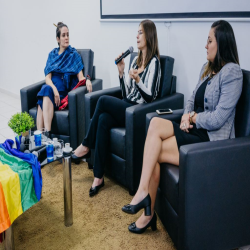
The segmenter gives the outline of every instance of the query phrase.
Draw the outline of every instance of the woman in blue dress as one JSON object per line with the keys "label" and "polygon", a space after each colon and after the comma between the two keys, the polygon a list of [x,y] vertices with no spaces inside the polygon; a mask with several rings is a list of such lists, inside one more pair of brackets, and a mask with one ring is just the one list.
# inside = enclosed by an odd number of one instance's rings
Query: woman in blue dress
{"label": "woman in blue dress", "polygon": [[[84,67],[82,59],[77,50],[69,45],[69,31],[67,25],[61,22],[57,23],[56,37],[59,47],[52,50],[49,54],[45,69],[45,80],[46,84],[43,85],[37,96],[38,100],[37,105],[38,103],[37,119],[36,123],[37,125],[37,129],[40,130],[43,128],[50,134],[51,129],[51,125],[54,113],[54,110],[58,110],[61,100],[69,94],[67,93],[76,86],[78,82],[85,79],[82,71]],[[92,85],[90,80],[87,76],[86,83],[87,91],[92,92]]]}

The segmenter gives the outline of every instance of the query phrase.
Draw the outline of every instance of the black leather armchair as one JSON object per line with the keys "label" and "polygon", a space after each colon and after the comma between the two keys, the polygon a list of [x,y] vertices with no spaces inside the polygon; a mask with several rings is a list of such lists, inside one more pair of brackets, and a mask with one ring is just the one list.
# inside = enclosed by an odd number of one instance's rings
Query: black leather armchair
{"label": "black leather armchair", "polygon": [[[169,108],[176,109],[183,108],[184,95],[176,93],[176,77],[172,76],[174,61],[173,57],[161,56],[160,63],[161,61],[161,84],[159,98],[152,103],[135,105],[126,109],[126,124],[124,128],[112,128],[110,134],[110,154],[109,160],[106,164],[105,169],[105,173],[108,174],[120,183],[129,189],[130,194],[134,194],[138,187],[141,173],[142,165],[143,151],[145,139],[145,117],[148,112],[151,112],[161,108]],[[87,94],[85,98],[86,112],[85,111],[86,119],[86,129],[88,128],[96,106],[96,104],[100,96],[105,95],[114,96],[121,99],[123,97],[119,86],[114,88],[108,89]],[[88,159],[89,166],[92,167],[94,164],[94,152],[92,152],[92,158]],[[133,59],[138,53],[132,53],[130,60],[130,65]]]}
{"label": "black leather armchair", "polygon": [[[72,148],[76,148],[80,143],[82,139],[85,135],[85,117],[84,113],[85,109],[85,103],[84,101],[87,90],[86,86],[83,86],[69,92],[68,96],[69,104],[67,109],[60,111],[55,111],[54,116],[52,122],[52,127],[51,129],[52,137],[57,137],[64,140],[64,142],[69,142]],[[26,87],[20,90],[22,112],[27,112],[36,120],[37,106],[36,108],[37,98],[37,94],[40,90],[42,85],[45,84],[45,80],[39,82]],[[102,79],[95,79],[95,66],[93,66],[94,54],[93,50],[87,49],[79,49],[78,52],[81,56],[84,64],[84,76],[90,75],[92,84],[93,92],[102,89]]]}
{"label": "black leather armchair", "polygon": [[[187,145],[180,147],[180,162],[179,167],[169,164],[161,164],[161,171],[160,184],[158,189],[155,208],[160,218],[177,248],[183,250],[187,249],[194,250],[226,250],[233,249],[250,244],[250,197],[249,193],[250,187],[250,72],[243,70],[243,90],[236,109],[235,128],[236,138],[226,140],[200,143]],[[180,122],[183,110],[177,110],[171,115],[160,116],[163,118]],[[159,116],[155,113],[151,113],[146,115],[146,129],[148,129],[151,118]]]}

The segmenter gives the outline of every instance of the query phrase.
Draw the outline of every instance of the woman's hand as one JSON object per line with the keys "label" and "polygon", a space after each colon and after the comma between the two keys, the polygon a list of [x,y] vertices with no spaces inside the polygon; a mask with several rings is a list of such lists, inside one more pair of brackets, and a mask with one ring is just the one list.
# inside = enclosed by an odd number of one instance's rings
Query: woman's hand
{"label": "woman's hand", "polygon": [[89,93],[92,92],[92,84],[90,80],[88,79],[86,79],[86,86]]}
{"label": "woman's hand", "polygon": [[[118,70],[120,78],[124,77],[123,76],[124,71],[125,67],[125,63],[123,58],[117,65]],[[122,56],[122,54],[125,54],[123,53],[119,55],[115,60],[116,60]]]}
{"label": "woman's hand", "polygon": [[60,96],[58,91],[56,87],[54,88],[53,89],[54,95],[54,99],[56,106],[58,106],[59,108],[60,102]]}
{"label": "woman's hand", "polygon": [[193,127],[194,126],[190,124],[190,119],[189,121],[190,117],[190,114],[184,114],[182,117],[180,125],[180,129],[187,133],[189,133],[189,129],[192,129]]}
{"label": "woman's hand", "polygon": [[196,124],[197,113],[195,113],[195,114],[192,118],[192,123],[195,123]]}
{"label": "woman's hand", "polygon": [[138,85],[139,81],[140,83],[140,78],[138,74],[138,70],[136,69],[130,69],[129,74],[130,78],[134,79]]}

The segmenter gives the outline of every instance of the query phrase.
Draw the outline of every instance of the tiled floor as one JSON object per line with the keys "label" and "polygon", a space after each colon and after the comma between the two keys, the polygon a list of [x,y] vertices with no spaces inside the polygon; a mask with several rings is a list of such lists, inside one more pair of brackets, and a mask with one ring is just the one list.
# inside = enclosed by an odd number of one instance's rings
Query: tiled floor
{"label": "tiled floor", "polygon": [[21,112],[21,106],[20,99],[14,98],[6,94],[0,93],[0,143],[4,142],[7,139],[14,139],[14,133],[8,126],[8,122],[11,116],[16,113],[19,112]]}

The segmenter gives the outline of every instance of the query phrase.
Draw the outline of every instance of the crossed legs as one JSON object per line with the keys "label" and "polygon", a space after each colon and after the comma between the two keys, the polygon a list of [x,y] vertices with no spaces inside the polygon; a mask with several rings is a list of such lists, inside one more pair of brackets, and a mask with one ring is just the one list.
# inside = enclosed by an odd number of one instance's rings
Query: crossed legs
{"label": "crossed legs", "polygon": [[144,212],[136,222],[136,226],[139,228],[145,227],[152,218],[153,214],[157,190],[160,180],[160,163],[165,162],[170,163],[175,165],[179,165],[179,153],[172,123],[171,121],[166,120],[159,118],[153,118],[150,124],[144,148],[143,165],[139,188],[137,192],[132,200],[130,204],[133,205],[137,204],[144,199],[149,192],[151,199],[151,216],[145,216]]}
{"label": "crossed legs", "polygon": [[54,113],[54,108],[53,104],[48,96],[44,96],[43,99],[43,111],[40,106],[39,104],[38,106],[37,115],[37,119],[36,123],[37,125],[37,129],[40,130],[43,128],[44,128],[48,131],[51,131],[51,125]]}

